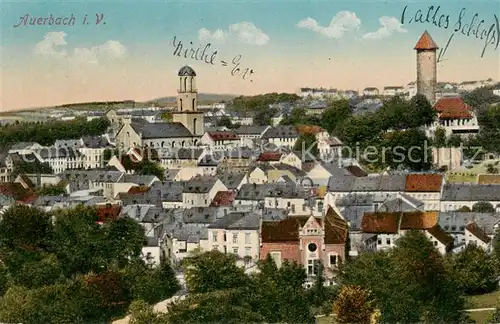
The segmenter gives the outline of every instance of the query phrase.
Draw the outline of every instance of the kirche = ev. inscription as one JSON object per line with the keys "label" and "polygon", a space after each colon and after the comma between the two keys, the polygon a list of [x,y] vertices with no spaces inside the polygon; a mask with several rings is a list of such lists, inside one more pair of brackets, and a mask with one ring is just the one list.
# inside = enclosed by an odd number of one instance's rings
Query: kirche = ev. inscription
{"label": "kirche = ev. inscription", "polygon": [[231,75],[239,77],[245,80],[254,81],[249,77],[255,73],[255,70],[249,67],[243,66],[241,65],[242,55],[240,54],[233,57],[230,61],[222,60],[219,61],[217,57],[219,55],[218,50],[214,49],[210,43],[197,47],[194,46],[192,41],[185,45],[180,39],[179,41],[175,35],[172,42],[174,49],[173,55],[179,57],[183,57],[187,59],[191,59],[203,62],[210,65],[214,65],[219,64],[223,67],[229,67]]}

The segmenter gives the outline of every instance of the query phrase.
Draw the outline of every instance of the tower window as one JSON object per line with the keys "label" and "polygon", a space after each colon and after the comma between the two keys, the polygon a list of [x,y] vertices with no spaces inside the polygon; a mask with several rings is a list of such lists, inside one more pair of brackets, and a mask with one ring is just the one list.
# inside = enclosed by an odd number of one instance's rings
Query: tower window
{"label": "tower window", "polygon": [[195,111],[196,109],[196,100],[194,97],[192,100],[192,110]]}
{"label": "tower window", "polygon": [[180,111],[184,110],[183,109],[183,104],[182,99],[178,99],[180,100]]}

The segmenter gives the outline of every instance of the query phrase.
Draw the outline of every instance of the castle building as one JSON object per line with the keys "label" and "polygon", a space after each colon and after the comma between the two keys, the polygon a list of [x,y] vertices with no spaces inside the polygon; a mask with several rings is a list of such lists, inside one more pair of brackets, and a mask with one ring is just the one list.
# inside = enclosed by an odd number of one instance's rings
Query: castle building
{"label": "castle building", "polygon": [[198,95],[196,87],[196,73],[190,66],[184,66],[178,71],[179,82],[179,86],[177,98],[177,107],[176,111],[172,112],[172,122],[160,122],[150,123],[145,120],[132,119],[124,120],[123,126],[121,127],[116,136],[117,147],[121,149],[125,149],[137,147],[149,147],[157,149],[173,149],[198,145],[201,138],[204,133],[204,113],[198,110]]}
{"label": "castle building", "polygon": [[425,96],[432,105],[434,105],[436,101],[437,68],[436,56],[436,52],[439,48],[426,30],[420,38],[414,48],[417,53],[417,94],[421,94]]}

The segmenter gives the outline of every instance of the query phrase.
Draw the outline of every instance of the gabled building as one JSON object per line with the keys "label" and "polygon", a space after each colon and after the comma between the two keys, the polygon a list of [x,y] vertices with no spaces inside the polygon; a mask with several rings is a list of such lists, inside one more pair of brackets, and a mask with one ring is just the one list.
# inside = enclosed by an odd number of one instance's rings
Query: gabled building
{"label": "gabled building", "polygon": [[340,216],[335,213],[333,209],[329,209],[324,217],[302,216],[289,216],[282,220],[274,221],[261,221],[260,259],[265,259],[269,253],[279,267],[284,260],[295,261],[305,267],[308,277],[313,278],[317,275],[317,269],[318,261],[322,263],[326,269],[325,274],[329,284],[334,284],[334,275],[329,269],[338,267],[345,259],[345,245],[347,240],[348,230],[347,223]]}

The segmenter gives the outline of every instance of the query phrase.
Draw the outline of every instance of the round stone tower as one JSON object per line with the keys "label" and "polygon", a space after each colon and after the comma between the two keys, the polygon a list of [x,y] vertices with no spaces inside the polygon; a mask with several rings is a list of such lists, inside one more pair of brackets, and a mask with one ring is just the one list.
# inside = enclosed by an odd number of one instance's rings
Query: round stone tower
{"label": "round stone tower", "polygon": [[423,94],[433,106],[436,100],[435,97],[437,78],[437,73],[436,52],[439,47],[435,43],[427,31],[425,31],[420,38],[415,47],[417,54],[417,94]]}

